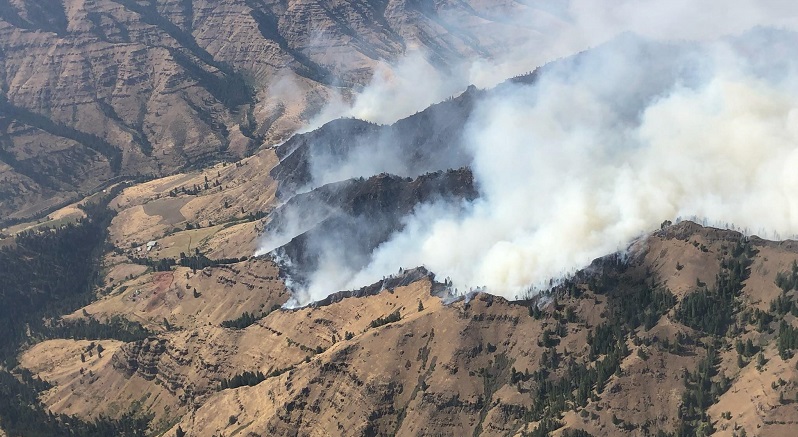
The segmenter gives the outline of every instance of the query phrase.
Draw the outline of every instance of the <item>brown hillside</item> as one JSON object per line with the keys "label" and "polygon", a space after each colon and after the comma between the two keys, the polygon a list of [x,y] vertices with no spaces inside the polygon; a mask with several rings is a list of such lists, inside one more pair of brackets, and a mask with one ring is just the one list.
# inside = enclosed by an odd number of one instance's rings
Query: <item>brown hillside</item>
{"label": "brown hillside", "polygon": [[[84,309],[100,319],[117,314],[141,322],[155,332],[153,338],[125,344],[105,340],[103,358],[80,363],[79,351],[85,350],[87,341],[51,340],[35,345],[20,356],[21,364],[56,386],[41,397],[53,411],[92,417],[100,413],[115,416],[130,411],[153,412],[152,430],[174,435],[178,427],[192,435],[523,435],[539,427],[583,429],[593,435],[644,435],[676,432],[685,425],[696,431],[711,421],[718,435],[789,435],[798,420],[796,358],[782,359],[776,348],[781,319],[794,324],[795,316],[772,313],[770,301],[784,293],[774,285],[776,273],[787,271],[798,258],[790,243],[776,244],[756,238],[746,242],[737,233],[704,228],[685,221],[634,243],[627,258],[602,258],[547,295],[533,301],[511,302],[484,293],[444,304],[445,288],[420,271],[404,271],[383,290],[379,285],[354,293],[342,293],[320,304],[294,310],[275,310],[244,329],[221,329],[220,322],[283,303],[289,297],[269,260],[255,259],[222,266],[146,273],[117,284],[112,292]],[[683,315],[683,308],[698,290],[715,288],[715,275],[726,275],[729,260],[738,255],[749,264],[728,329],[715,338]],[[712,387],[705,417],[685,405],[709,356],[715,357],[708,383]],[[266,379],[255,385],[219,390],[221,383],[245,372],[261,372]],[[758,366],[758,352],[738,358],[736,340],[751,340],[766,364]],[[644,296],[672,291],[675,299],[661,307]],[[767,325],[757,326],[755,308],[770,311],[774,317]],[[598,372],[599,381],[581,388],[582,372]],[[186,285],[203,293],[194,299]],[[168,319],[172,331],[166,331],[162,319]],[[563,399],[553,395],[564,388]],[[71,318],[85,317],[79,310]]]}
{"label": "brown hillside", "polygon": [[535,36],[536,29],[501,19],[508,10],[530,10],[520,2],[497,5],[491,2],[385,2],[310,0],[292,1],[206,0],[143,2],[131,0],[63,1],[17,0],[3,3],[0,14],[0,124],[3,153],[0,157],[0,214],[7,218],[26,218],[92,191],[115,178],[162,176],[215,161],[241,159],[266,144],[278,143],[309,121],[332,97],[348,100],[369,81],[378,64],[390,74],[388,64],[415,50],[425,50],[432,68],[445,71],[464,59],[497,57],[518,42]]}

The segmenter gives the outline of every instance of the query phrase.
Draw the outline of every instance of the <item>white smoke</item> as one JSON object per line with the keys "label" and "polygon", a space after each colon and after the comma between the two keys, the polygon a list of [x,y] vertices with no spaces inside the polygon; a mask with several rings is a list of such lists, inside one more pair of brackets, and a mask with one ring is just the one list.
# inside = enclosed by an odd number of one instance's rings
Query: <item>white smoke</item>
{"label": "white smoke", "polygon": [[747,66],[749,59],[727,46],[713,46],[681,56],[684,64],[675,64],[676,74],[663,89],[654,67],[663,67],[661,60],[640,58],[625,44],[621,53],[598,53],[566,72],[556,69],[544,75],[535,86],[510,86],[481,103],[467,134],[475,157],[473,169],[483,195],[466,216],[448,214],[433,206],[420,209],[409,222],[407,229],[376,250],[369,267],[355,275],[347,286],[368,283],[397,265],[424,265],[436,273],[453,278],[461,288],[483,285],[492,293],[517,298],[531,285],[538,285],[588,264],[593,259],[620,249],[641,233],[655,229],[664,220],[684,216],[699,216],[754,229],[766,228],[787,236],[798,232],[798,83],[793,75],[767,78]]}
{"label": "white smoke", "polygon": [[[500,6],[489,2],[482,10],[477,4],[471,5],[485,16],[493,18],[492,25],[481,31],[478,26],[464,27],[463,32],[476,35],[480,40],[491,39],[493,44],[486,44],[491,56],[465,58],[443,70],[429,60],[434,56],[422,47],[410,47],[405,56],[394,62],[379,61],[369,85],[353,98],[333,97],[327,106],[309,122],[303,131],[313,130],[336,118],[351,117],[382,124],[389,124],[420,111],[432,104],[458,94],[471,84],[481,88],[491,88],[509,78],[529,72],[547,63],[600,45],[626,32],[658,40],[682,40],[705,41],[746,31],[756,26],[798,28],[798,3],[779,0],[679,0],[664,2],[660,0],[529,0],[521,2],[507,2]],[[447,21],[447,27],[455,31],[461,27],[456,17]]]}
{"label": "white smoke", "polygon": [[[450,277],[461,291],[483,286],[492,293],[516,299],[532,286],[538,286],[588,264],[592,259],[616,251],[669,218],[697,216],[750,229],[766,229],[784,236],[798,233],[798,68],[795,33],[763,29],[741,34],[756,25],[775,25],[792,28],[797,6],[768,1],[696,2],[615,1],[616,7],[578,0],[560,3],[568,26],[551,44],[563,52],[615,37],[612,43],[545,70],[534,85],[503,85],[479,102],[466,131],[467,144],[481,197],[466,207],[438,204],[422,205],[405,222],[405,228],[375,250],[366,269],[351,271],[324,255],[324,269],[316,272],[302,300],[317,300],[336,290],[364,286],[399,268],[423,265],[442,277]],[[656,41],[679,39],[679,44],[659,44],[617,34],[630,29]],[[373,112],[390,103],[376,91],[367,95]],[[450,92],[444,81],[433,81],[430,86]]]}

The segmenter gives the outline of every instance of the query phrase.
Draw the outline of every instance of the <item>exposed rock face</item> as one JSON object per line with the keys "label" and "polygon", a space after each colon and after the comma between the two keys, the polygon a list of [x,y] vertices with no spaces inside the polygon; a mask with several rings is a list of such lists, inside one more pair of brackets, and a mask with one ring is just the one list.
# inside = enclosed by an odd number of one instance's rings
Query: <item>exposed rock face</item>
{"label": "exposed rock face", "polygon": [[152,380],[156,378],[158,374],[158,363],[168,347],[168,341],[164,339],[152,338],[127,344],[121,348],[118,353],[114,355],[112,361],[114,368],[123,371],[130,377],[136,372],[146,380]]}
{"label": "exposed rock face", "polygon": [[[181,411],[188,406],[197,405],[205,397],[216,392],[222,379],[229,378],[245,370],[251,371],[259,370],[265,373],[278,369],[286,368],[304,359],[307,354],[298,344],[288,344],[287,351],[285,336],[277,329],[255,325],[246,330],[235,330],[216,327],[203,327],[172,333],[166,333],[156,337],[125,344],[113,355],[109,367],[97,373],[94,389],[111,386],[117,387],[120,391],[114,395],[104,395],[109,399],[119,399],[129,395],[130,384],[122,384],[121,381],[137,381],[138,387],[150,385],[155,392],[165,390],[175,402],[171,406]],[[102,412],[105,406],[97,406]]]}
{"label": "exposed rock face", "polygon": [[533,32],[529,29],[490,19],[495,5],[441,2],[303,0],[294,2],[251,0],[170,0],[148,1],[129,0],[65,1],[12,0],[0,3],[0,181],[0,214],[27,217],[82,192],[91,191],[112,178],[161,175],[216,159],[240,157],[268,142],[283,138],[311,116],[333,93],[330,83],[347,98],[353,86],[367,83],[377,62],[395,59],[411,47],[428,49],[437,67],[446,68],[452,61],[476,55],[489,56],[503,50],[500,40]]}
{"label": "exposed rock face", "polygon": [[[114,369],[125,374],[127,378],[137,376],[161,386],[173,395],[178,396],[184,402],[194,396],[203,394],[216,389],[218,377],[227,374],[230,369],[229,363],[223,356],[225,350],[208,351],[206,346],[207,338],[203,338],[196,334],[190,335],[177,335],[173,342],[168,338],[151,338],[126,344],[114,355],[111,362]],[[220,333],[210,333],[206,331],[202,334],[218,335]],[[221,360],[206,359],[210,357],[222,358]]]}

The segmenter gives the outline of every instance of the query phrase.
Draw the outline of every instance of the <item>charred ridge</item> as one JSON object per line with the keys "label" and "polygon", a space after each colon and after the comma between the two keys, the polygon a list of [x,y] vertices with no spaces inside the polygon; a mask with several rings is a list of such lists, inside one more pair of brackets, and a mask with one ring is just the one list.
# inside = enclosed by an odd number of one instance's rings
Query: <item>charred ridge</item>
{"label": "charred ridge", "polygon": [[463,148],[463,137],[466,123],[468,122],[477,102],[486,92],[471,85],[460,95],[429,107],[423,111],[398,121],[390,127],[392,133],[404,147],[408,154],[410,165],[424,172],[434,171],[439,169],[456,168],[470,165],[471,155]]}
{"label": "charred ridge", "polygon": [[281,162],[271,170],[270,176],[279,183],[277,195],[282,198],[287,198],[312,182],[311,165],[310,160],[312,156],[324,156],[333,158],[339,163],[343,163],[356,142],[376,142],[381,127],[375,124],[355,119],[339,119],[329,122],[320,128],[308,133],[295,135],[274,150]]}
{"label": "charred ridge", "polygon": [[404,270],[397,275],[393,275],[375,283],[356,290],[347,290],[334,293],[322,300],[314,302],[309,306],[315,308],[327,306],[337,303],[348,298],[358,298],[376,295],[385,290],[392,292],[397,288],[411,284],[428,278],[434,285],[434,274],[423,267],[417,267],[412,269]]}
{"label": "charred ridge", "polygon": [[276,148],[276,154],[281,161],[270,173],[271,177],[279,182],[278,196],[285,199],[313,182],[312,159],[323,160],[326,167],[332,169],[345,163],[354,151],[378,151],[381,143],[402,151],[403,167],[407,169],[403,177],[416,177],[427,173],[468,166],[471,162],[471,156],[463,146],[463,137],[465,126],[474,108],[477,99],[483,92],[472,86],[460,95],[429,107],[423,111],[398,121],[392,125],[383,126],[356,119],[340,119],[332,121],[311,132],[296,135]]}
{"label": "charred ridge", "polygon": [[432,200],[436,197],[453,197],[474,200],[478,194],[475,187],[473,176],[469,168],[465,167],[456,170],[438,171],[420,176],[415,179],[401,177],[384,173],[367,179],[359,178],[325,185],[309,192],[296,195],[274,213],[266,230],[277,233],[288,225],[288,215],[294,211],[302,211],[329,212],[328,216],[342,213],[347,215],[360,216],[397,208],[405,213],[410,212],[417,203]]}
{"label": "charred ridge", "polygon": [[676,239],[685,240],[697,236],[701,236],[710,241],[738,241],[743,235],[739,232],[732,230],[722,229],[718,228],[706,227],[692,221],[683,221],[673,225],[665,227],[653,235],[668,239]]}
{"label": "charred ridge", "polygon": [[344,263],[355,268],[366,266],[369,254],[395,232],[402,229],[402,218],[411,213],[416,205],[438,199],[448,200],[473,199],[478,195],[471,172],[467,167],[456,170],[435,172],[413,179],[384,174],[365,179],[359,179],[326,185],[316,190],[295,197],[275,213],[266,232],[279,233],[289,226],[293,217],[312,217],[306,222],[301,224],[305,230],[279,249],[280,255],[287,258],[289,267],[284,267],[292,278],[300,283],[305,283],[307,273],[315,271],[319,261],[319,244],[338,244],[347,249],[341,256]]}

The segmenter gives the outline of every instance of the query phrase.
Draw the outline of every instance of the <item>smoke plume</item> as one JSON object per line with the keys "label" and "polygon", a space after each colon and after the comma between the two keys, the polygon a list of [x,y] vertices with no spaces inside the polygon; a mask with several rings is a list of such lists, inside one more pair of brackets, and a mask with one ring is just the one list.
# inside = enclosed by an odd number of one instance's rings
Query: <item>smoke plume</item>
{"label": "smoke plume", "polygon": [[493,39],[489,57],[476,56],[459,60],[449,60],[446,68],[440,68],[430,59],[435,57],[420,47],[409,48],[405,56],[394,62],[380,61],[369,84],[351,101],[343,97],[335,98],[307,125],[304,131],[312,130],[335,118],[351,117],[382,124],[389,124],[463,91],[471,84],[481,88],[491,88],[511,77],[521,75],[547,63],[601,45],[623,33],[630,32],[645,38],[662,41],[669,40],[710,41],[729,35],[739,34],[758,26],[798,29],[798,4],[779,0],[703,0],[699,2],[684,0],[664,2],[657,0],[528,0],[521,2],[509,2],[503,6],[490,3],[478,12],[504,25],[503,31],[494,26],[488,36],[467,27],[462,29],[455,18],[445,23],[451,32],[475,33],[478,37]]}
{"label": "smoke plume", "polygon": [[[571,48],[606,38],[613,39],[588,51],[540,69],[533,80],[510,81],[479,95],[455,149],[459,160],[468,155],[480,197],[468,203],[432,202],[418,206],[394,235],[368,255],[366,267],[337,263],[335,253],[322,254],[323,267],[315,272],[299,303],[317,300],[334,291],[370,284],[402,267],[424,266],[442,277],[449,277],[461,292],[483,286],[488,292],[512,299],[522,297],[526,291],[588,264],[592,259],[624,248],[635,238],[658,227],[662,220],[701,216],[727,227],[747,228],[751,233],[771,232],[786,237],[798,233],[798,75],[798,38],[784,18],[795,16],[781,2],[707,1],[698,12],[696,2],[618,2],[618,8],[600,7],[587,1],[557,2],[562,23],[554,47]],[[383,140],[374,153],[384,147],[399,162],[398,144]],[[358,155],[357,171],[380,172],[384,163],[372,168]],[[326,182],[331,176],[322,171],[312,178]],[[380,105],[380,94],[362,94]]]}

